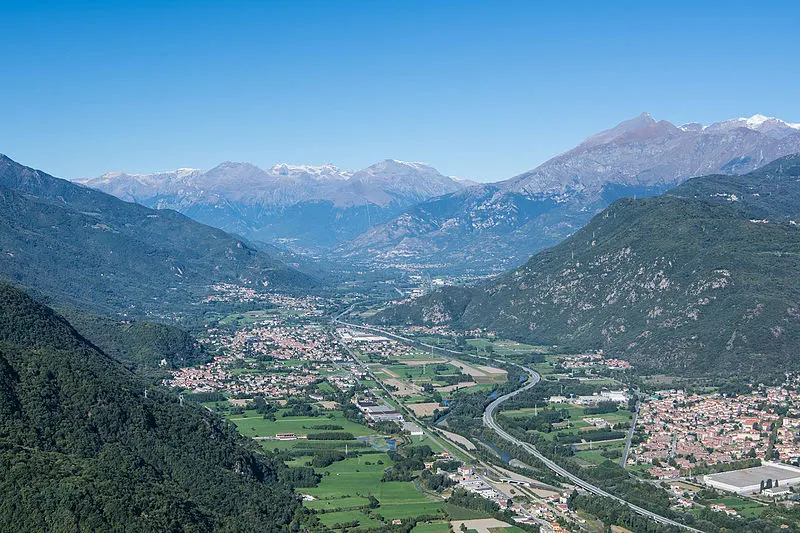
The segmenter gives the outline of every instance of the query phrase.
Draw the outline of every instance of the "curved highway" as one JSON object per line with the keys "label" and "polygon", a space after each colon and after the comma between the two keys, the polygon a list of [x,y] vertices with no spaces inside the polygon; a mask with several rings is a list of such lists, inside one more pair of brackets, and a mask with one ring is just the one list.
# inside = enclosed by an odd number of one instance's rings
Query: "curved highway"
{"label": "curved highway", "polygon": [[[654,513],[610,493],[578,477],[540,453],[534,446],[518,439],[507,432],[498,425],[494,418],[495,411],[499,405],[519,394],[535,386],[540,380],[540,375],[531,369],[519,364],[506,361],[505,363],[518,367],[530,375],[529,380],[524,386],[508,394],[498,397],[487,406],[483,414],[483,424],[494,431],[503,439],[522,448],[540,461],[552,471],[568,480],[575,485],[593,494],[609,498],[626,506],[638,514],[661,524],[672,526],[698,533],[704,532],[692,527]],[[421,345],[457,355],[466,355],[449,349],[445,349],[416,341],[374,327],[352,324],[342,321],[341,318],[351,310],[352,306],[348,310],[334,317],[333,322],[349,327],[373,332],[405,342]],[[469,356],[488,360],[489,358],[470,354]]]}
{"label": "curved highway", "polygon": [[493,430],[503,439],[522,448],[542,462],[548,468],[557,474],[567,479],[575,485],[591,493],[609,498],[625,505],[635,512],[658,523],[677,527],[699,533],[703,533],[699,530],[649,511],[610,493],[578,477],[543,455],[532,445],[518,439],[507,432],[498,425],[494,418],[495,411],[499,405],[536,385],[540,379],[540,375],[531,369],[509,362],[529,373],[530,377],[529,382],[524,386],[508,394],[497,398],[486,407],[483,416],[483,424]]}

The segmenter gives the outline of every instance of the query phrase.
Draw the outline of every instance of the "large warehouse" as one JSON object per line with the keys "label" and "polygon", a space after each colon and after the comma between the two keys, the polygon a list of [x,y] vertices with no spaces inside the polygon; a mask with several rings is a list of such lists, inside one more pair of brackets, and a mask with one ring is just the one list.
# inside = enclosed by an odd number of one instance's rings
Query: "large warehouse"
{"label": "large warehouse", "polygon": [[776,462],[763,462],[762,466],[708,475],[703,476],[703,480],[706,485],[721,490],[741,494],[749,494],[758,493],[762,487],[762,481],[766,484],[767,480],[772,480],[771,485],[784,486],[791,486],[800,484],[800,468]]}

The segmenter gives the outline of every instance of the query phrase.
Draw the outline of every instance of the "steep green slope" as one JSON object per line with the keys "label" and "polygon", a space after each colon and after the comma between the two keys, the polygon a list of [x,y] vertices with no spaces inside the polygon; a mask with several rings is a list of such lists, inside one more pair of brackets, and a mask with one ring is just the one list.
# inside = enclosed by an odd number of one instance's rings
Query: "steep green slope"
{"label": "steep green slope", "polygon": [[121,320],[71,309],[58,310],[79,333],[106,354],[121,362],[139,375],[156,376],[163,374],[165,370],[201,364],[210,360],[211,356],[189,333],[175,326],[145,321],[129,320]]}
{"label": "steep green slope", "polygon": [[531,258],[525,265],[477,289],[451,288],[425,297],[412,304],[385,312],[377,318],[383,322],[418,321],[494,329],[503,335],[532,342],[564,345],[575,350],[601,349],[634,362],[641,370],[693,374],[770,374],[800,368],[795,348],[800,340],[800,281],[796,274],[800,265],[800,230],[794,221],[800,219],[800,156],[788,156],[748,175],[733,177],[712,176],[693,179],[662,196],[642,200],[624,199],[616,202],[568,240]]}
{"label": "steep green slope", "polygon": [[0,515],[1,531],[281,531],[290,523],[298,506],[297,499],[280,479],[285,467],[255,452],[252,443],[240,437],[230,425],[198,406],[180,405],[177,398],[159,389],[151,389],[145,399],[143,382],[87,342],[62,318],[12,287],[0,284]]}
{"label": "steep green slope", "polygon": [[124,311],[135,314],[163,314],[185,309],[209,293],[211,284],[223,282],[262,286],[266,284],[287,289],[307,290],[313,283],[311,279],[223,231],[203,225],[173,211],[155,211],[20,165],[0,155],[0,278],[29,287],[58,304],[108,313]]}

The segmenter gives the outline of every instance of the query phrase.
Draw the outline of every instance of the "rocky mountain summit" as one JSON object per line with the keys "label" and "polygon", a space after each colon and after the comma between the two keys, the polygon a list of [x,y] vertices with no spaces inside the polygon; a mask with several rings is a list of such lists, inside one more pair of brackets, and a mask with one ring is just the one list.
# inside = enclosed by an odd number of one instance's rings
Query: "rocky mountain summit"
{"label": "rocky mountain summit", "polygon": [[470,184],[442,175],[431,166],[421,163],[385,160],[360,171],[342,170],[332,165],[302,166],[281,164],[265,170],[249,163],[225,162],[207,171],[187,169],[145,175],[114,172],[99,177],[75,181],[126,200],[161,209],[174,209],[199,221],[269,243],[295,244],[302,248],[318,249],[347,238],[355,237],[373,225],[389,219],[403,209],[433,197],[465,189]]}
{"label": "rocky mountain summit", "polygon": [[782,156],[800,152],[800,125],[758,115],[745,119],[734,119],[709,125],[689,124],[677,126],[644,113],[610,129],[591,136],[575,148],[553,158],[533,169],[508,180],[455,192],[423,202],[337,248],[337,253],[352,260],[376,259],[390,263],[399,259],[448,265],[449,270],[501,271],[520,264],[533,254],[564,239],[585,225],[592,217],[617,199],[627,196],[641,197],[658,195],[694,176],[712,174],[741,175]]}

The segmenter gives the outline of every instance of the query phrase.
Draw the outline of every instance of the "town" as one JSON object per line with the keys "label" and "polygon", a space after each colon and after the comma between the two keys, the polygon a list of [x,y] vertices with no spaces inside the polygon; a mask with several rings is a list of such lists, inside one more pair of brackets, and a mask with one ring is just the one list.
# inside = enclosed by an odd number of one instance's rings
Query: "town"
{"label": "town", "polygon": [[[440,325],[387,329],[385,334],[331,324],[326,317],[333,304],[322,298],[299,298],[234,286],[218,286],[216,300],[257,303],[261,309],[231,314],[207,326],[198,338],[214,359],[202,365],[174,370],[164,384],[194,395],[215,394],[227,402],[208,402],[266,449],[285,454],[302,464],[304,454],[316,455],[321,442],[340,458],[342,468],[371,454],[390,454],[380,461],[387,465],[419,447],[430,449],[419,476],[445,480],[431,493],[408,497],[424,506],[470,494],[484,500],[506,518],[488,513],[481,519],[502,527],[529,526],[545,531],[579,531],[587,528],[585,519],[570,508],[569,501],[576,487],[569,483],[548,484],[476,454],[487,445],[454,432],[442,421],[461,393],[488,392],[508,379],[506,369],[445,355],[441,350],[426,347],[422,341],[472,349],[475,354],[512,356],[523,348],[539,354],[536,369],[547,374],[545,409],[571,414],[551,427],[554,435],[569,446],[586,468],[620,455],[630,472],[664,481],[674,509],[707,508],[735,519],[748,509],[748,496],[782,501],[792,497],[791,487],[800,482],[800,470],[790,466],[800,458],[800,397],[796,391],[798,379],[790,375],[781,386],[754,386],[736,395],[720,392],[688,393],[680,388],[639,395],[614,378],[632,370],[631,363],[601,352],[551,355],[546,348],[526,347],[496,339],[490,331],[456,332]],[[352,514],[343,503],[346,492],[308,489],[304,501],[329,525],[345,524]],[[530,416],[539,417],[537,408],[503,411],[504,420],[520,423]],[[735,504],[723,499],[705,500],[697,495],[705,488],[744,497]],[[263,421],[254,416],[258,397],[268,402]],[[449,527],[472,523],[456,514],[450,517]],[[391,525],[410,519],[405,511],[392,515]],[[357,518],[360,524],[376,524],[374,515]],[[400,341],[398,335],[410,335],[414,342]],[[626,436],[631,451],[623,456]]]}
{"label": "town", "polygon": [[650,473],[659,478],[665,479],[689,475],[690,469],[750,459],[778,460],[796,464],[800,456],[800,396],[795,387],[797,378],[789,377],[784,385],[771,387],[757,386],[745,394],[727,395],[718,392],[709,394],[688,394],[682,390],[660,391],[642,404],[639,415],[641,442],[633,448],[629,463],[651,463]]}

